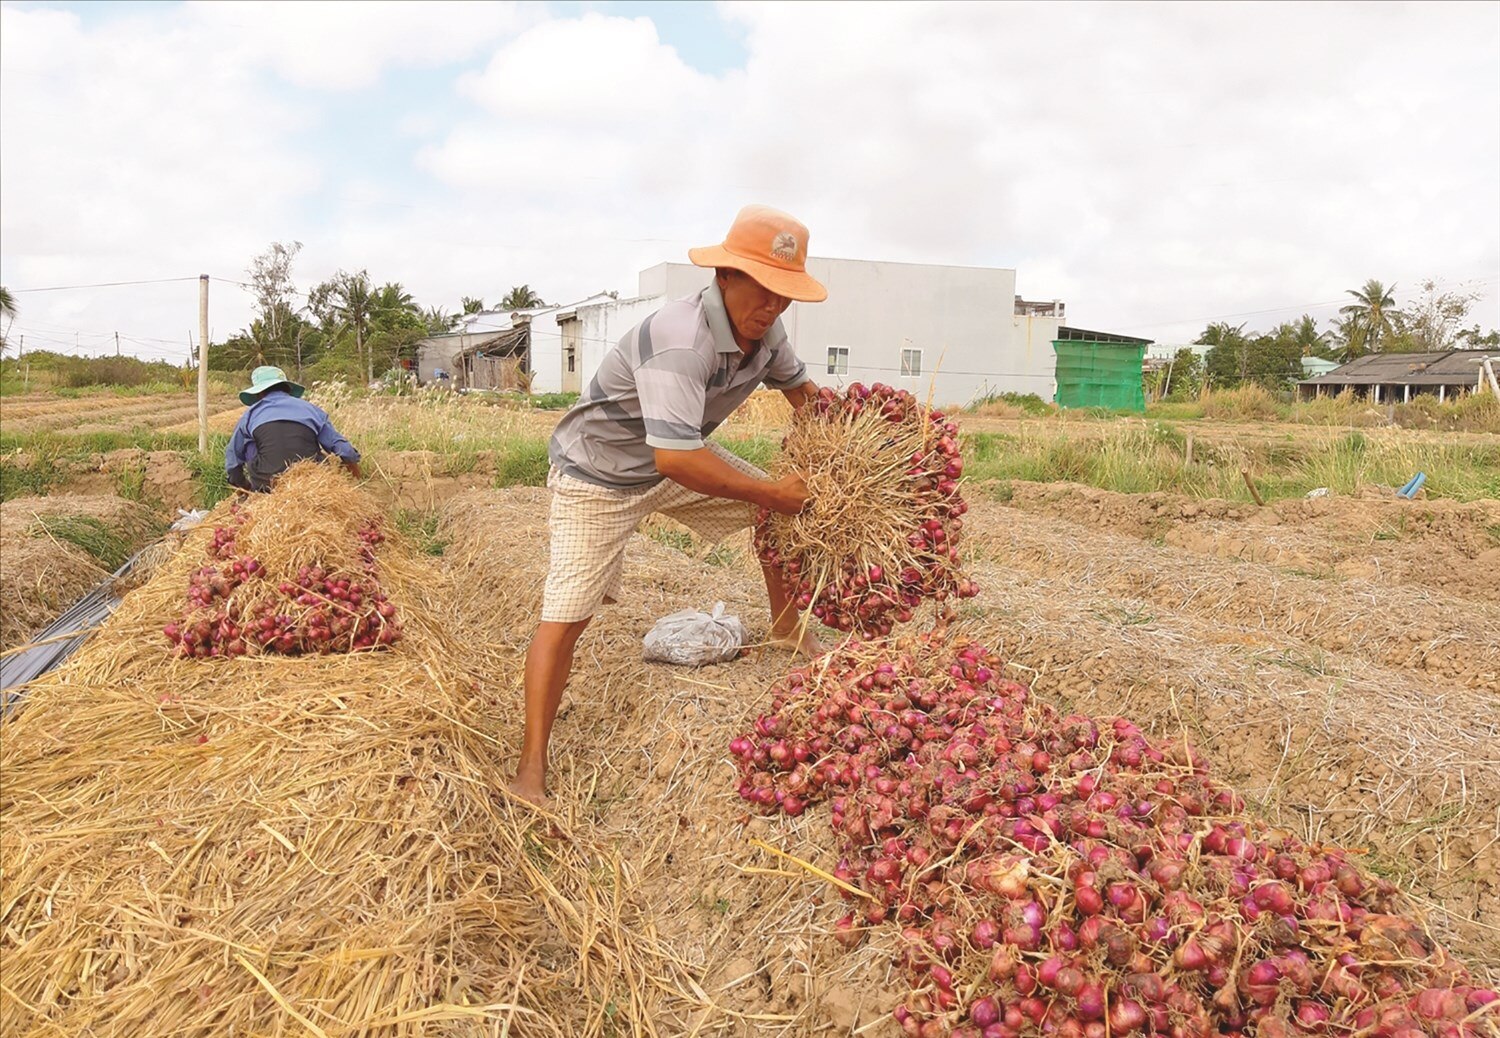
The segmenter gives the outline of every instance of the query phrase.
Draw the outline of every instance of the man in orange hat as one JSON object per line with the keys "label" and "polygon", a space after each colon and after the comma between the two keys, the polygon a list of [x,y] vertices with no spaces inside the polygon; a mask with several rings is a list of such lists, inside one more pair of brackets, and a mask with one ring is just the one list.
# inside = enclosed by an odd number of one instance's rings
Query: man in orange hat
{"label": "man in orange hat", "polygon": [[[751,525],[758,505],[789,515],[801,511],[808,493],[800,475],[774,479],[705,438],[762,384],[781,391],[797,409],[817,392],[778,320],[792,301],[824,301],[827,290],[806,272],[808,228],[787,214],[760,205],[741,209],[723,244],[690,250],[692,263],[716,269],[713,282],[696,296],[668,303],[626,334],[605,357],[581,398],[559,424],[550,442],[550,564],[540,622],[528,649],[525,667],[525,725],[520,760],[510,791],[533,804],[544,802],[548,743],[577,642],[599,606],[616,600],[627,540],[645,517],[658,512],[682,522],[710,543]],[[797,612],[777,572],[765,569],[773,643],[810,656],[822,648],[799,631]]]}

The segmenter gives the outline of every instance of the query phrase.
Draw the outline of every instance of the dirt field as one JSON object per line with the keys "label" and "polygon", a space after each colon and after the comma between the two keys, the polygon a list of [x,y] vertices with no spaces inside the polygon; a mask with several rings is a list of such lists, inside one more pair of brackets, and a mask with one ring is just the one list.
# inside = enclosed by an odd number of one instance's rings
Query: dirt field
{"label": "dirt field", "polygon": [[[1162,734],[1187,733],[1265,816],[1320,841],[1367,848],[1369,867],[1402,883],[1452,946],[1478,965],[1500,962],[1500,686],[1500,598],[1485,584],[1452,580],[1418,564],[1425,551],[1458,574],[1484,564],[1500,505],[1441,506],[1355,501],[1292,503],[1268,511],[1150,496],[1106,495],[1072,486],[1019,485],[1010,504],[978,503],[971,515],[969,549],[984,590],[964,612],[962,627],[1005,649],[1018,676],[1051,701],[1095,713],[1128,715]],[[703,559],[689,559],[649,531],[632,542],[624,601],[586,633],[558,731],[564,798],[575,824],[611,842],[640,864],[644,896],[679,953],[703,969],[716,1004],[738,1013],[793,1016],[794,1020],[741,1022],[742,1033],[847,1033],[890,1009],[886,943],[844,954],[826,935],[838,909],[818,881],[754,870],[784,868],[747,842],[756,835],[828,868],[834,862],[818,821],[750,818],[736,799],[725,744],[759,708],[787,660],[767,654],[696,672],[649,666],[645,683],[623,679],[638,672],[640,637],[664,613],[723,600],[761,637],[767,624],[753,562],[744,539]],[[529,633],[545,563],[545,490],[478,491],[449,501],[445,515],[478,508],[504,536],[448,549],[492,610],[495,641],[520,649]],[[517,678],[495,692],[501,712],[519,707]],[[611,733],[645,728],[652,737],[612,747]],[[1245,545],[1272,542],[1281,553],[1257,562]],[[1317,572],[1302,569],[1310,557],[1337,559]],[[505,740],[520,735],[514,721],[501,721]]]}
{"label": "dirt field", "polygon": [[[6,397],[2,406],[4,430],[9,433],[62,432],[88,433],[110,431],[126,432],[144,429],[197,432],[197,399],[194,393],[142,396],[121,396],[113,394],[96,394],[72,399],[49,394],[32,394]],[[209,398],[210,418],[227,413],[238,414],[241,409],[231,396],[215,393]]]}
{"label": "dirt field", "polygon": [[[1500,503],[1341,498],[1284,501],[1267,507],[1162,494],[1126,495],[1076,485],[1016,482],[973,488],[965,543],[983,592],[960,615],[964,630],[1000,647],[1039,695],[1069,709],[1129,716],[1158,733],[1191,738],[1263,815],[1312,839],[1363,848],[1370,868],[1401,883],[1451,947],[1493,978],[1500,954]],[[736,796],[727,744],[766,703],[766,690],[790,665],[786,656],[757,649],[737,663],[692,671],[640,664],[640,639],[659,616],[723,600],[762,639],[767,623],[758,571],[745,535],[713,554],[684,555],[677,531],[653,526],[631,541],[624,597],[583,636],[555,738],[557,803],[581,844],[608,846],[632,866],[621,881],[652,918],[663,941],[697,974],[715,1011],[662,1020],[663,1033],[892,1036],[889,1011],[903,989],[890,972],[893,933],[846,953],[829,935],[843,908],[824,883],[753,846],[758,837],[827,869],[835,860],[821,809],[796,820],[752,818]],[[510,653],[491,691],[497,769],[511,767],[520,732],[519,654],[529,636],[545,571],[547,490],[465,490],[465,479],[441,473],[441,458],[409,451],[379,475],[393,504],[439,510],[445,565],[462,580],[466,598],[454,607],[484,618],[490,640]],[[539,961],[570,955],[569,949],[538,947]]]}

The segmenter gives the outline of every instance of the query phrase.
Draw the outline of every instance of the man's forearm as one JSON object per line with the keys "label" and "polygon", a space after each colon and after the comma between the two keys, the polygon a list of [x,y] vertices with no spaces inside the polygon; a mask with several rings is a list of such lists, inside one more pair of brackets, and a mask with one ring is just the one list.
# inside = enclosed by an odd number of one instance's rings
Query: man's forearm
{"label": "man's forearm", "polygon": [[656,449],[655,454],[657,469],[662,475],[697,493],[768,506],[771,483],[745,474],[727,463],[707,448],[703,447],[695,450],[672,450]]}
{"label": "man's forearm", "polygon": [[808,379],[794,387],[782,391],[784,396],[795,410],[799,409],[810,400],[817,396],[818,388],[812,380]]}

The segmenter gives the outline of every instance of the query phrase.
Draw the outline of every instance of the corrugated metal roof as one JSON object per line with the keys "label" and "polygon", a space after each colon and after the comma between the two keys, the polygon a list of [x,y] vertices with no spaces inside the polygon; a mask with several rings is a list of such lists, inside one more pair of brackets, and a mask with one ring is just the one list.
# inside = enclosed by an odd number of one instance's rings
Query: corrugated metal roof
{"label": "corrugated metal roof", "polygon": [[1431,353],[1395,353],[1373,354],[1359,358],[1330,372],[1301,382],[1306,385],[1347,385],[1404,384],[1418,386],[1466,386],[1478,384],[1480,361],[1487,356],[1500,359],[1500,351],[1478,350],[1451,350]]}
{"label": "corrugated metal roof", "polygon": [[1057,334],[1057,341],[1079,342],[1091,342],[1109,345],[1150,345],[1154,340],[1127,336],[1115,333],[1095,331],[1067,326],[1059,326]]}

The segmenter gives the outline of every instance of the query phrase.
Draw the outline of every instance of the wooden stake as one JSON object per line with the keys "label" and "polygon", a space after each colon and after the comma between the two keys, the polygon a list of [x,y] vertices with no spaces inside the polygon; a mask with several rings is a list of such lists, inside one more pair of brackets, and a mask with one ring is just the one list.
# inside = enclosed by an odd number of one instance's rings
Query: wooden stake
{"label": "wooden stake", "polygon": [[1263,507],[1265,503],[1252,480],[1248,469],[1241,469],[1241,475],[1252,497],[1257,505]]}
{"label": "wooden stake", "polygon": [[200,287],[199,298],[199,351],[198,396],[199,446],[200,453],[207,453],[207,441],[208,347],[208,309],[209,275],[201,274],[199,280]]}

